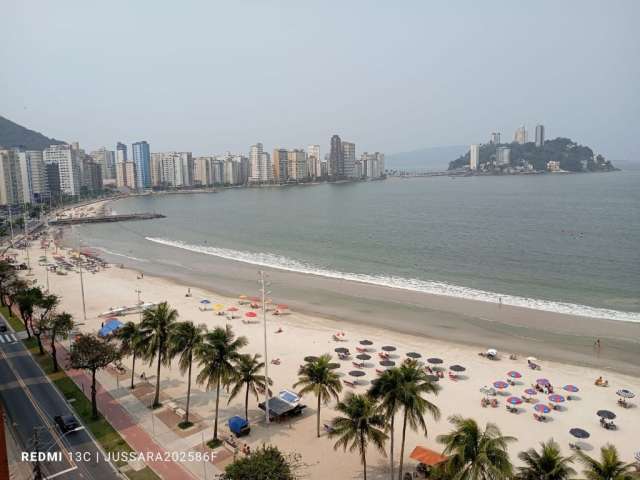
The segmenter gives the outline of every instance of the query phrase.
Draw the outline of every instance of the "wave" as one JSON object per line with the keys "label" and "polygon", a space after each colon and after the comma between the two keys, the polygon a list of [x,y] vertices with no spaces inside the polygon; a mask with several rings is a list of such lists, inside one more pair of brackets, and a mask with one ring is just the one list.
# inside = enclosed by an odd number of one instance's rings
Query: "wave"
{"label": "wave", "polygon": [[103,247],[94,247],[102,251],[107,254],[117,256],[123,257],[135,261],[147,263],[149,260],[136,257],[127,255],[120,253],[111,251]]}
{"label": "wave", "polygon": [[346,280],[412,291],[495,303],[551,312],[630,322],[640,323],[640,313],[600,308],[583,305],[502,294],[449,284],[445,282],[432,281],[394,276],[363,274],[331,270],[272,253],[257,253],[217,247],[188,244],[182,241],[151,237],[144,237],[149,241],[167,246],[264,267],[337,279]]}

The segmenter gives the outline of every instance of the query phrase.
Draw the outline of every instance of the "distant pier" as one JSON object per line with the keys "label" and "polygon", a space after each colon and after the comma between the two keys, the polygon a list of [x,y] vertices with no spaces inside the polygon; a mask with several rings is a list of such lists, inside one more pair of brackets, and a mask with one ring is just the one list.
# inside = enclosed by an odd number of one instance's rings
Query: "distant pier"
{"label": "distant pier", "polygon": [[164,215],[155,213],[136,213],[132,214],[106,215],[97,216],[79,217],[60,219],[49,221],[49,225],[54,226],[63,226],[79,224],[94,223],[104,223],[125,221],[146,220],[162,218],[166,218]]}

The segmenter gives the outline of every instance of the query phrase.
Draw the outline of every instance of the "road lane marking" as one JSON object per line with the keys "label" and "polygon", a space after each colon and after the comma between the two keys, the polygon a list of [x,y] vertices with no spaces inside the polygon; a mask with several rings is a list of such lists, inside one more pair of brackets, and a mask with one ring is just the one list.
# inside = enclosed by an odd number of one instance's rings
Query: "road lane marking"
{"label": "road lane marking", "polygon": [[69,472],[76,470],[79,467],[75,466],[73,467],[72,467],[56,473],[47,477],[45,477],[45,480],[53,479],[54,478]]}

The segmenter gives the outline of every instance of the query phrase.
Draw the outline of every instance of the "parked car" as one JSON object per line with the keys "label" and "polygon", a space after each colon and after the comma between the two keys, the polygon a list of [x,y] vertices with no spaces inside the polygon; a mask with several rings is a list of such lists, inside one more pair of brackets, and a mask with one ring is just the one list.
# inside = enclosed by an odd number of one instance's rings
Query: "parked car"
{"label": "parked car", "polygon": [[54,420],[62,432],[65,433],[72,431],[80,427],[79,423],[73,415],[57,415],[59,416],[54,416]]}
{"label": "parked car", "polygon": [[4,333],[8,331],[7,325],[2,321],[0,321],[0,333]]}

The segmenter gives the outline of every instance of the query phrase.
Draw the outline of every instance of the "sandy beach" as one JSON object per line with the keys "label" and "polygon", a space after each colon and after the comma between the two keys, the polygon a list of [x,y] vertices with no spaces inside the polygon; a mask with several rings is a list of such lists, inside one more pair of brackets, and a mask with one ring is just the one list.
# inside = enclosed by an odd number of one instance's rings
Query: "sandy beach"
{"label": "sandy beach", "polygon": [[[372,360],[366,363],[364,383],[353,390],[364,392],[370,381],[376,377],[377,353],[384,344],[398,347],[391,358],[400,361],[412,350],[426,357],[442,357],[445,366],[460,364],[467,368],[459,380],[441,379],[442,392],[432,400],[441,408],[441,420],[428,419],[429,437],[413,432],[407,433],[406,462],[410,467],[416,464],[407,457],[416,444],[439,450],[435,437],[450,430],[446,417],[456,414],[473,417],[482,424],[495,421],[504,433],[519,438],[511,447],[512,459],[517,462],[516,453],[553,437],[569,455],[570,428],[581,427],[592,433],[583,446],[592,453],[608,442],[616,445],[625,461],[632,461],[634,452],[640,449],[635,432],[640,431],[640,410],[633,399],[633,408],[619,408],[615,391],[624,388],[640,392],[638,333],[638,325],[576,317],[455,299],[342,282],[343,301],[323,305],[323,284],[317,278],[285,272],[270,273],[273,303],[288,303],[291,313],[279,316],[266,313],[270,358],[279,358],[280,365],[268,365],[275,391],[291,387],[305,355],[334,354],[335,347],[348,347],[353,353],[360,339],[371,339]],[[49,272],[49,289],[63,298],[61,309],[73,314],[82,332],[97,332],[105,318],[98,315],[112,308],[137,303],[137,289],[145,303],[167,301],[180,312],[180,318],[210,327],[231,324],[236,334],[248,337],[247,353],[263,353],[263,324],[243,324],[244,313],[253,309],[238,303],[239,294],[256,295],[257,285],[244,279],[253,266],[233,264],[219,270],[211,288],[205,288],[196,271],[190,279],[178,272],[173,279],[153,275],[153,265],[147,268],[142,279],[138,271],[114,266],[93,274],[84,272],[87,320],[83,320],[79,275],[73,271],[64,277]],[[304,397],[307,408],[302,417],[282,424],[265,425],[254,398],[250,400],[249,413],[253,429],[247,440],[253,447],[266,440],[285,450],[301,453],[309,479],[362,477],[357,455],[333,451],[333,441],[315,437],[315,398]],[[505,400],[509,394],[520,395],[540,377],[548,378],[562,396],[568,393],[561,388],[568,383],[580,387],[573,400],[561,403],[561,410],[551,412],[546,423],[534,421],[532,404],[520,404],[518,415],[506,411]],[[199,420],[191,433],[175,434],[169,417],[158,411],[154,415],[168,425],[163,444],[174,449],[195,449],[203,436],[211,436],[215,394],[196,384],[191,395],[192,412]],[[186,399],[186,381],[175,365],[162,371],[161,390],[165,400],[184,406]],[[522,373],[522,378],[497,396],[499,408],[482,408],[480,388],[505,379],[511,369]],[[239,308],[238,318],[232,320],[201,309],[203,299]],[[237,399],[227,405],[226,392],[221,399],[220,424],[225,430],[227,417],[243,413],[243,399]],[[369,451],[370,478],[386,478],[387,460],[373,449]],[[45,269],[35,260],[44,253],[34,240],[30,251],[34,277],[40,285],[45,285]],[[602,429],[595,412],[602,408],[616,412],[617,431]],[[488,348],[498,348],[501,358],[495,362],[477,355]],[[542,367],[541,372],[528,369],[526,356],[535,355]],[[136,373],[144,372],[153,385],[155,366],[139,365]],[[322,410],[322,421],[328,423],[334,415],[331,404]],[[610,382],[608,388],[594,386],[594,380],[602,374]],[[338,331],[346,332],[347,342],[335,342],[331,336]],[[414,330],[397,329],[398,316],[403,316],[403,326],[414,323]],[[350,361],[344,361],[339,371],[344,374],[353,369]],[[594,337],[602,338],[603,346],[599,352],[593,346]],[[280,275],[295,275],[296,288],[291,287],[291,279],[284,280]],[[138,321],[137,314],[121,319]],[[517,360],[508,359],[511,352],[519,355]],[[537,397],[547,403],[546,395],[538,393]],[[263,311],[256,309],[260,320]],[[192,296],[185,296],[189,288]]]}

